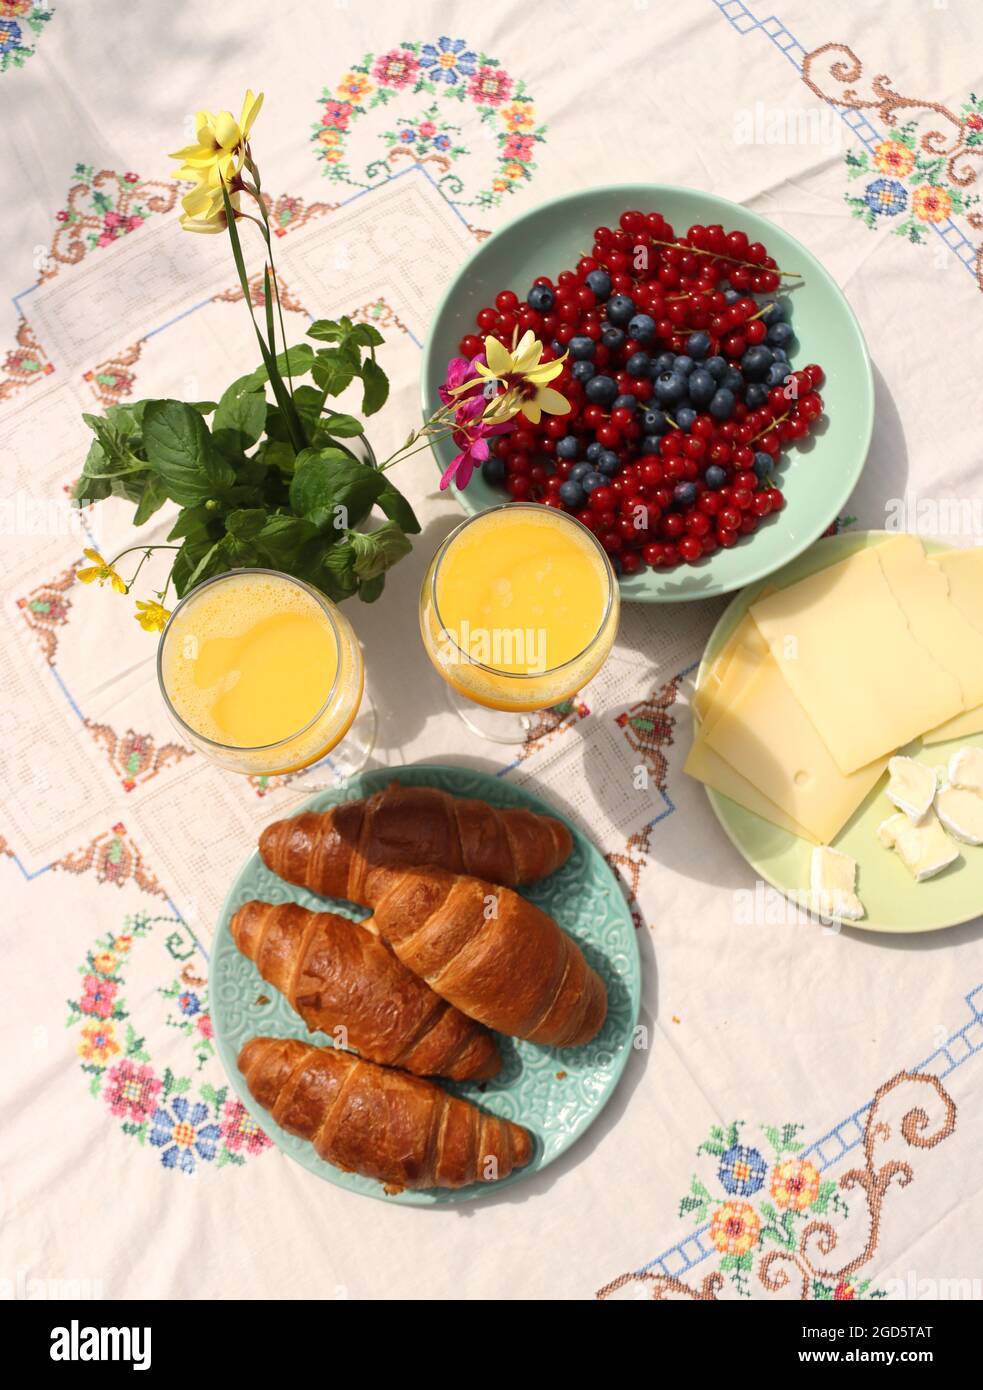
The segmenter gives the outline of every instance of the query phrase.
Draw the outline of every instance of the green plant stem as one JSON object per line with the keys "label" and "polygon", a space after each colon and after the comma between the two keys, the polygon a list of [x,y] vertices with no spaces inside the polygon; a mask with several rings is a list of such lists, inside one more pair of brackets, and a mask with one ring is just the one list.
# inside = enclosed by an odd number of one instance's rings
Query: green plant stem
{"label": "green plant stem", "polygon": [[[284,319],[275,268],[270,223],[265,201],[262,196],[259,169],[253,161],[247,145],[246,158],[246,165],[252,175],[255,186],[254,190],[247,187],[247,191],[252,193],[259,207],[262,220],[264,236],[268,251],[272,284],[275,297],[284,352],[288,351]],[[291,397],[294,389],[290,363],[287,355],[286,364]]]}

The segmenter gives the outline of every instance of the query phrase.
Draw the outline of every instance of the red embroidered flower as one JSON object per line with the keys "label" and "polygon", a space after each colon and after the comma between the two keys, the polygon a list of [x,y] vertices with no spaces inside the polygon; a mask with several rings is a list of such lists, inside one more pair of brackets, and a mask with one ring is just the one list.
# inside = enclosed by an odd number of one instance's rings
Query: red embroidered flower
{"label": "red embroidered flower", "polygon": [[109,1070],[106,1089],[104,1093],[107,1104],[113,1116],[141,1123],[150,1119],[154,1112],[157,1096],[163,1086],[149,1065],[135,1066],[130,1060],[122,1060]]}
{"label": "red embroidered flower", "polygon": [[83,983],[83,994],[80,1005],[82,1012],[93,1014],[101,1018],[109,1018],[113,1011],[114,1001],[118,986],[115,981],[91,974],[85,976]]}
{"label": "red embroidered flower", "polygon": [[123,176],[125,182],[132,184],[139,182],[139,175],[134,172],[126,172]]}
{"label": "red embroidered flower", "polygon": [[525,161],[531,157],[535,142],[533,137],[514,133],[508,137],[503,147],[503,156],[507,159],[515,159]]}
{"label": "red embroidered flower", "polygon": [[270,1146],[271,1142],[238,1100],[227,1100],[223,1107],[220,1128],[226,1147],[232,1152],[237,1152],[244,1148],[248,1154],[255,1154]]}
{"label": "red embroidered flower", "polygon": [[206,1039],[210,1040],[214,1037],[212,1021],[209,1014],[201,1014],[196,1021],[196,1026],[200,1035]]}
{"label": "red embroidered flower", "polygon": [[855,1297],[855,1288],[847,1281],[840,1281],[835,1287],[833,1296],[834,1300],[841,1301],[852,1301]]}
{"label": "red embroidered flower", "polygon": [[353,108],[350,102],[330,100],[325,103],[321,125],[340,130],[347,130]]}
{"label": "red embroidered flower", "polygon": [[967,117],[966,124],[970,129],[977,130],[983,129],[983,116],[977,113],[973,113]]}
{"label": "red embroidered flower", "polygon": [[419,68],[418,58],[408,49],[394,49],[380,56],[377,60],[373,69],[373,75],[380,84],[397,88],[403,88],[416,78]]}
{"label": "red embroidered flower", "polygon": [[501,69],[482,66],[471,78],[468,89],[469,94],[476,103],[498,105],[509,99],[512,93],[513,82],[508,73]]}

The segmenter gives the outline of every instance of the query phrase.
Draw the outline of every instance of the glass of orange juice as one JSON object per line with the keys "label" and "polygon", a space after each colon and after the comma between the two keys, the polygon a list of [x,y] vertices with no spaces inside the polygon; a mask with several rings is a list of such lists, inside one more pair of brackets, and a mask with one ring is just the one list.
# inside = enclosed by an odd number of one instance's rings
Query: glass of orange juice
{"label": "glass of orange juice", "polygon": [[317,767],[319,785],[332,784],[358,770],[371,752],[374,714],[365,729],[352,730],[363,696],[364,675],[361,648],[350,624],[335,604],[307,583],[272,569],[244,568],[219,575],[191,590],[174,609],[160,638],[157,665],[160,688],[171,719],[195,748],[221,767],[249,775],[276,775]]}
{"label": "glass of orange juice", "polygon": [[618,583],[609,559],[595,536],[570,514],[535,503],[504,503],[468,518],[447,537],[432,560],[421,591],[420,624],[425,650],[450,689],[452,705],[474,732],[499,742],[520,743],[526,739],[544,710],[568,700],[598,672],[609,654],[617,630],[620,607]]}

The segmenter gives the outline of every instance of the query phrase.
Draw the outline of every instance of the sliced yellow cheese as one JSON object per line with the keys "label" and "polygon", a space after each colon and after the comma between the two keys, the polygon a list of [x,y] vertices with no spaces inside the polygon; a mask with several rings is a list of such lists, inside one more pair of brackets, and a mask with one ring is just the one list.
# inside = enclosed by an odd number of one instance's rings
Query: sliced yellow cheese
{"label": "sliced yellow cheese", "polygon": [[983,733],[983,704],[973,709],[958,715],[925,734],[922,740],[927,746],[951,740],[961,739],[976,734]]}
{"label": "sliced yellow cheese", "polygon": [[785,813],[705,743],[699,734],[695,739],[684,766],[686,773],[762,818],[792,834],[815,843],[816,839],[811,833]]}
{"label": "sliced yellow cheese", "polygon": [[[877,761],[964,709],[961,685],[914,636],[877,556],[894,541],[884,545],[861,551],[752,605],[751,612],[785,681],[816,731],[842,773],[866,772]],[[812,828],[817,827],[780,800],[780,805]],[[764,791],[778,801],[759,779],[755,779]]]}
{"label": "sliced yellow cheese", "polygon": [[[760,655],[767,653],[767,647],[750,613],[745,613],[713,663],[694,695],[692,703],[694,711],[701,721],[705,721],[718,700],[718,694],[725,679],[736,651],[741,647],[745,647]],[[762,592],[762,596],[775,591],[770,588]]]}
{"label": "sliced yellow cheese", "polygon": [[848,774],[841,772],[824,741],[799,702],[771,655],[760,660],[755,675],[721,713],[706,735],[707,746],[820,843],[831,843],[882,775],[888,762],[886,756]]}
{"label": "sliced yellow cheese", "polygon": [[[953,551],[931,557],[931,563],[940,569],[948,582],[950,600],[959,609],[963,616],[978,632],[983,633],[983,548],[976,548]],[[966,737],[983,732],[983,701],[972,708],[937,727],[924,736],[924,743],[932,744]]]}
{"label": "sliced yellow cheese", "polygon": [[[929,559],[920,540],[914,535],[903,535],[879,547],[875,553],[890,587],[905,614],[912,636],[927,650],[937,663],[955,677],[961,689],[963,708],[968,711],[983,703],[983,591],[979,596],[976,625],[971,621],[951,590],[960,587],[950,580],[943,555],[936,561]],[[983,588],[983,568],[979,568],[980,584]]]}

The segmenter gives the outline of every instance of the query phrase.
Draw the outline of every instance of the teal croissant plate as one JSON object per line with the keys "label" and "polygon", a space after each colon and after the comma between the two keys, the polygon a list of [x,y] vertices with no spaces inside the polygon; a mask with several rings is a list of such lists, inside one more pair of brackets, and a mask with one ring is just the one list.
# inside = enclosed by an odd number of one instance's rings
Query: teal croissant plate
{"label": "teal croissant plate", "polygon": [[[827,417],[818,433],[786,452],[778,474],[786,502],[783,510],[766,519],[755,534],[694,564],[667,571],[646,569],[621,581],[622,598],[627,601],[678,602],[720,595],[761,580],[800,554],[827,529],[849,498],[864,466],[873,429],[874,393],[870,360],[859,324],[844,294],[818,260],[795,238],[775,224],[731,201],[690,188],[652,184],[630,184],[584,189],[547,201],[501,227],[477,247],[454,275],[432,319],[424,351],[421,398],[425,418],[440,406],[438,389],[465,333],[478,333],[474,315],[502,289],[513,289],[523,300],[537,275],[555,277],[589,251],[595,226],[616,224],[622,210],[660,211],[681,235],[690,225],[719,222],[728,230],[741,230],[765,245],[781,269],[801,272],[802,282],[785,296],[798,342],[790,353],[793,368],[817,361],[827,374],[822,393]],[[463,492],[451,490],[465,512],[472,514],[507,499],[507,494],[487,484],[478,471]],[[432,446],[441,473],[458,451],[447,437]]]}
{"label": "teal croissant plate", "polygon": [[[501,1182],[387,1195],[377,1181],[343,1171],[321,1160],[309,1143],[287,1133],[253,1100],[237,1067],[237,1055],[247,1039],[262,1035],[295,1038],[331,1047],[328,1036],[309,1032],[300,1017],[235,947],[228,924],[236,910],[252,898],[274,903],[292,900],[314,910],[332,910],[357,919],[368,914],[350,904],[318,897],[283,881],[267,869],[254,851],[229,890],[214,939],[210,971],[210,992],[216,1046],[233,1089],[257,1123],[284,1153],[318,1176],[352,1192],[402,1204],[422,1206],[467,1201],[514,1186],[551,1164],[583,1135],[611,1097],[631,1051],[640,1002],[640,960],[634,925],[620,886],[597,848],[569,822],[574,848],[568,863],[544,880],[522,888],[523,895],[547,912],[579,943],[592,967],[602,975],[610,1003],[604,1028],[592,1042],[574,1049],[552,1049],[508,1038],[499,1038],[504,1066],[498,1077],[481,1085],[445,1083],[447,1089],[496,1114],[525,1126],[534,1138],[533,1162]],[[324,810],[338,803],[371,795],[393,781],[440,788],[459,796],[483,799],[495,807],[519,807],[556,816],[558,811],[530,793],[495,776],[462,767],[417,765],[368,771],[349,780],[343,787],[317,794],[297,810]]]}

